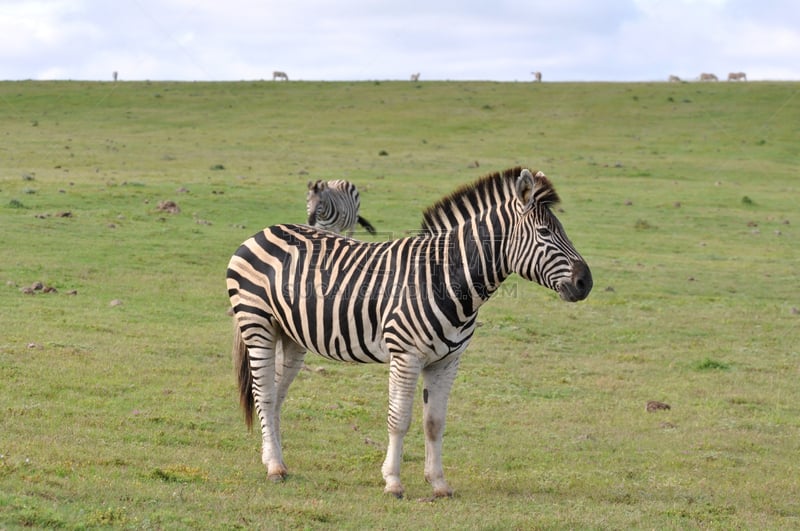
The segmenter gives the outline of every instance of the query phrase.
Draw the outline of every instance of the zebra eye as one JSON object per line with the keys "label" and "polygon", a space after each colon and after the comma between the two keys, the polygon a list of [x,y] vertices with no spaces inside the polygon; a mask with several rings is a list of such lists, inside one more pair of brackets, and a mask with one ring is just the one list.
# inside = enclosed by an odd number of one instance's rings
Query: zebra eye
{"label": "zebra eye", "polygon": [[536,229],[540,237],[545,237],[545,238],[550,236],[551,232],[549,228],[545,227],[541,227]]}

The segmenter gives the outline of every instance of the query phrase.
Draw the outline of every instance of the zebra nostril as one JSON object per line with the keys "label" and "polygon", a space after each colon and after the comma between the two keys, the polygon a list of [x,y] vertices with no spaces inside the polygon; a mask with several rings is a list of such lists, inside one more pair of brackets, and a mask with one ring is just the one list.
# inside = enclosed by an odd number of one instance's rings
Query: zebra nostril
{"label": "zebra nostril", "polygon": [[584,262],[580,262],[575,265],[573,271],[573,282],[576,289],[581,295],[581,298],[585,298],[589,293],[593,286],[592,276],[589,268]]}

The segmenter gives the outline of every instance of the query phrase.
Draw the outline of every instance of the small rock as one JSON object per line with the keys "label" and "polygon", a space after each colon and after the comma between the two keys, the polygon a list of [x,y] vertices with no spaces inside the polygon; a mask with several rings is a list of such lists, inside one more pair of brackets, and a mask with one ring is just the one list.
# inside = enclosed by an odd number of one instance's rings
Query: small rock
{"label": "small rock", "polygon": [[124,303],[119,299],[112,299],[114,300],[110,301],[109,306],[113,307],[122,305]]}
{"label": "small rock", "polygon": [[157,207],[158,211],[166,212],[172,214],[177,214],[181,211],[179,206],[175,202],[170,200],[160,201]]}

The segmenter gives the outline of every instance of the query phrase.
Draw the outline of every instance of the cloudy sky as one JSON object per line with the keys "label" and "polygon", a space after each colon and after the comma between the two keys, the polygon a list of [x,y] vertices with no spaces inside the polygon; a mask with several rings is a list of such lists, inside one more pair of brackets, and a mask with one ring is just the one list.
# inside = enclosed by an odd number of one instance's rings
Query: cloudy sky
{"label": "cloudy sky", "polygon": [[237,80],[271,79],[273,70],[283,70],[294,80],[371,80],[406,79],[418,71],[423,79],[530,81],[534,70],[542,71],[545,81],[662,81],[672,73],[688,80],[710,71],[724,78],[731,71],[745,71],[750,79],[800,80],[800,10],[795,0],[428,0],[0,0],[0,79],[73,79],[108,80],[116,70],[121,80]]}

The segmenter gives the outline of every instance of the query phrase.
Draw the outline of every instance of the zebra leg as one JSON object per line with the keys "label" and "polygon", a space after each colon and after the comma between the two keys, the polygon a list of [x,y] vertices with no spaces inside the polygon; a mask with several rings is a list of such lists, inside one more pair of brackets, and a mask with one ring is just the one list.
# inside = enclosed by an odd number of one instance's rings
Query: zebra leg
{"label": "zebra leg", "polygon": [[252,380],[252,391],[255,407],[259,417],[262,435],[262,462],[266,466],[269,479],[279,481],[285,478],[287,470],[282,458],[278,420],[279,405],[278,400],[276,363],[280,332],[271,326],[269,327],[260,327],[258,333],[251,334],[247,344]]}
{"label": "zebra leg", "polygon": [[409,428],[411,420],[414,395],[418,378],[421,371],[421,363],[418,357],[412,353],[393,354],[390,363],[388,428],[389,442],[386,457],[382,467],[382,474],[385,481],[385,487],[384,492],[399,498],[403,497],[404,489],[400,480],[400,471],[403,449],[403,440]]}
{"label": "zebra leg", "polygon": [[248,346],[248,352],[253,382],[252,392],[261,427],[262,437],[262,462],[267,467],[268,477],[272,480],[277,481],[284,478],[287,471],[282,459],[282,454],[280,446],[280,439],[277,427],[277,390],[275,385],[276,377],[275,363],[276,359],[275,350],[275,343],[268,347]]}
{"label": "zebra leg", "polygon": [[451,356],[437,363],[428,366],[423,369],[423,421],[425,436],[425,465],[424,469],[425,479],[432,485],[434,497],[449,497],[454,493],[445,480],[442,463],[442,444],[449,394],[457,372],[460,356]]}
{"label": "zebra leg", "polygon": [[283,403],[287,395],[289,387],[303,366],[306,351],[304,347],[296,343],[283,333],[278,343],[281,345],[280,354],[276,359],[276,365],[275,382],[277,387],[277,391],[275,413],[275,430],[277,437],[279,450],[282,447],[280,425],[280,411]]}

